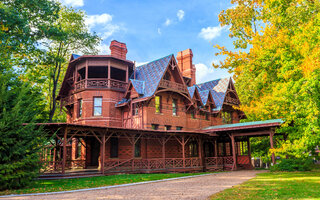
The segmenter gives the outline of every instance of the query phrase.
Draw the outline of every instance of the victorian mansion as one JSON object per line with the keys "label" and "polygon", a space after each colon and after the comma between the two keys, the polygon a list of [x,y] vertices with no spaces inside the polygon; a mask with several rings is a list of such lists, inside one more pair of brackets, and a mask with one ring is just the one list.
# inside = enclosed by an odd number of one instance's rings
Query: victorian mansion
{"label": "victorian mansion", "polygon": [[196,69],[192,61],[193,55],[191,49],[181,51],[175,56],[171,54],[140,66],[135,66],[135,62],[126,59],[127,49],[126,44],[113,40],[110,45],[111,55],[72,55],[59,94],[58,99],[67,115],[67,123],[50,123],[44,125],[52,134],[56,133],[50,149],[44,151],[43,161],[46,165],[42,171],[65,174],[80,169],[85,170],[94,169],[99,173],[104,174],[122,172],[147,173],[154,172],[219,170],[245,168],[252,168],[251,163],[249,137],[258,136],[270,136],[271,148],[273,144],[274,129],[281,124],[281,120],[272,120],[243,123],[239,123],[240,119],[245,118],[245,114],[237,109],[240,103],[232,78],[224,78],[199,84],[196,83]]}

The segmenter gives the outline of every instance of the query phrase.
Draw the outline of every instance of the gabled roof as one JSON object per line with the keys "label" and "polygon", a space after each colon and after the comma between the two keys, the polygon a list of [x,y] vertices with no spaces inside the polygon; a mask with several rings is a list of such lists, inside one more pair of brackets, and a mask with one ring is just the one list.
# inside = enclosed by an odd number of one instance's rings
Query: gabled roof
{"label": "gabled roof", "polygon": [[141,66],[138,66],[135,71],[131,76],[130,78],[133,85],[136,91],[142,95],[138,98],[142,98],[151,97],[155,93],[158,86],[166,70],[169,63],[173,56],[173,54],[171,54],[167,56],[151,62]]}
{"label": "gabled roof", "polygon": [[206,105],[209,98],[210,90],[203,90],[205,91],[201,91],[199,92],[201,100],[204,106],[205,105]]}
{"label": "gabled roof", "polygon": [[211,93],[216,107],[213,111],[220,111],[222,107],[229,84],[231,80],[231,78],[222,78],[224,79],[219,79],[199,84],[197,86],[199,89],[201,95],[202,92],[203,96],[205,94],[204,91],[206,91],[210,90]]}
{"label": "gabled roof", "polygon": [[144,94],[145,86],[144,81],[134,80],[135,79],[130,79],[131,82],[134,88],[139,95],[143,95]]}

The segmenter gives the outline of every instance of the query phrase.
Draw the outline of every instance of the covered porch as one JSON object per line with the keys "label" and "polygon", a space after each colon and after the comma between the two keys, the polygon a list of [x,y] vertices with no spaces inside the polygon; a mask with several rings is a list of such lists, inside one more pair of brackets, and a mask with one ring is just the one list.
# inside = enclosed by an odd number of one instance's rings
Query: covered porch
{"label": "covered porch", "polygon": [[[271,149],[273,146],[273,137],[275,128],[280,126],[282,122],[278,121],[265,121],[261,122],[240,123],[209,127],[203,130],[193,131],[157,130],[135,129],[62,123],[43,124],[50,133],[47,137],[51,137],[50,142],[43,150],[41,156],[41,161],[43,166],[40,172],[43,176],[66,176],[108,174],[123,173],[148,173],[173,172],[213,171],[247,169],[252,169],[251,160],[251,154],[249,138],[257,136],[270,136]],[[271,161],[275,162],[274,154]]]}

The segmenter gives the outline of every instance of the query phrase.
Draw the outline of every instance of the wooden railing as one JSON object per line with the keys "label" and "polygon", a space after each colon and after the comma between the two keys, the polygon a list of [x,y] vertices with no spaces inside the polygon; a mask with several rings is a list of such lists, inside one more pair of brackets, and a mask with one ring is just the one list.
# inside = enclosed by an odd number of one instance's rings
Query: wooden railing
{"label": "wooden railing", "polygon": [[[40,170],[40,173],[60,173],[62,170],[62,161],[42,161],[40,162],[42,166]],[[66,162],[65,169],[80,168],[85,168],[85,160],[67,160]]]}
{"label": "wooden railing", "polygon": [[112,89],[121,91],[125,92],[128,84],[125,82],[117,80],[112,79],[100,78],[95,78],[93,79],[84,79],[79,81],[75,83],[75,91],[83,90],[84,89],[88,88],[93,89],[91,88],[104,89]]}
{"label": "wooden railing", "polygon": [[239,100],[235,98],[229,97],[231,96],[226,96],[226,102],[231,104],[238,105],[240,104]]}
{"label": "wooden railing", "polygon": [[153,159],[110,159],[105,161],[105,171],[129,171],[145,169],[148,170],[165,169],[169,169],[190,168],[201,167],[199,158],[164,158],[166,159],[160,158],[155,158]]}
{"label": "wooden railing", "polygon": [[166,88],[168,88],[175,91],[186,93],[188,93],[187,87],[185,85],[174,82],[167,80],[162,79],[160,82],[160,83],[159,87]]}
{"label": "wooden railing", "polygon": [[229,169],[232,168],[233,162],[233,158],[232,156],[229,156],[225,157],[206,157],[205,160],[205,164],[206,168],[211,168],[217,170]]}

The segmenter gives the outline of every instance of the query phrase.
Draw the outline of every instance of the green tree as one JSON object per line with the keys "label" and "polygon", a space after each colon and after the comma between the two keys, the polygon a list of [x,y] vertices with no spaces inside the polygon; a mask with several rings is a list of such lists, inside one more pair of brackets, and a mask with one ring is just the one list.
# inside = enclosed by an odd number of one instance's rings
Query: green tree
{"label": "green tree", "polygon": [[278,148],[274,151],[283,156],[302,157],[307,157],[320,142],[319,131],[319,94],[320,42],[319,38],[320,28],[320,2],[308,0],[233,0],[234,7],[220,13],[219,19],[222,25],[230,26],[230,36],[235,40],[234,44],[235,50],[228,50],[224,47],[216,46],[220,51],[217,55],[226,55],[226,59],[218,67],[227,69],[233,74],[242,104],[241,108],[246,114],[249,120],[262,120],[276,118],[284,118],[286,122],[277,132],[288,133],[288,140],[277,141]]}
{"label": "green tree", "polygon": [[[39,152],[41,145],[45,139],[44,136],[45,132],[34,124],[36,122],[41,122],[43,116],[41,112],[44,108],[44,105],[41,105],[41,95],[36,90],[20,80],[13,73],[2,73],[0,77],[0,131],[1,135],[0,140],[0,190],[14,188],[22,187],[30,183],[33,178],[37,176],[40,165],[39,164]],[[27,124],[23,126],[24,123],[28,123]]]}
{"label": "green tree", "polygon": [[51,122],[54,118],[57,106],[57,102],[56,100],[59,87],[60,88],[63,78],[63,76],[67,68],[68,62],[72,53],[79,52],[83,54],[97,54],[97,47],[101,40],[95,33],[90,33],[85,23],[86,14],[80,10],[76,10],[66,7],[61,7],[59,13],[59,17],[53,24],[54,30],[56,31],[54,35],[53,34],[46,40],[41,43],[45,48],[46,53],[42,64],[35,67],[29,68],[29,72],[37,82],[41,82],[40,78],[44,83],[40,86],[44,88],[44,93],[47,97],[47,101],[49,102],[49,113],[48,120]]}
{"label": "green tree", "polygon": [[[44,102],[35,86],[22,81],[20,78],[24,72],[24,66],[32,65],[38,63],[38,57],[41,53],[37,46],[37,41],[48,37],[53,30],[52,23],[57,20],[59,7],[54,1],[44,0],[4,0],[0,2],[0,132],[1,136],[0,141],[0,190],[5,189],[21,187],[29,183],[35,177],[38,172],[39,164],[39,150],[44,141],[42,129],[34,125],[35,122],[43,122],[44,118],[43,112],[44,108],[42,102]],[[23,126],[23,122],[28,124]]]}

